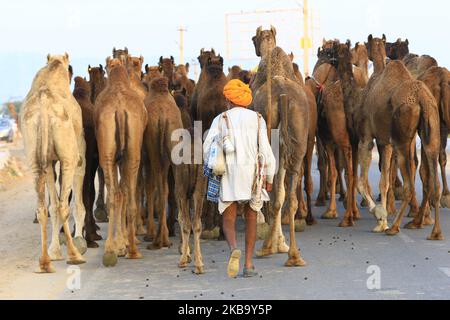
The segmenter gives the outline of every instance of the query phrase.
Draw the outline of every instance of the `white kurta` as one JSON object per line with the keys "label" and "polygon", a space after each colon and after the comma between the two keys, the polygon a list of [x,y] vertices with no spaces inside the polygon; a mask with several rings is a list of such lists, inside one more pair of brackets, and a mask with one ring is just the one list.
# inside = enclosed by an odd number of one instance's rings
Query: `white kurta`
{"label": "white kurta", "polygon": [[[225,174],[222,179],[221,186],[219,204],[219,210],[222,214],[228,206],[233,202],[249,201],[252,197],[252,190],[256,172],[257,156],[258,150],[257,146],[258,116],[256,112],[243,108],[237,107],[227,111],[231,127],[229,135],[235,148],[235,152],[226,156],[227,169]],[[267,182],[272,184],[276,168],[276,160],[268,140],[266,123],[261,116],[260,125],[260,152],[265,157]],[[219,121],[224,133],[227,129],[225,121],[220,114],[213,122],[203,146],[204,153],[208,152],[213,141],[219,134]],[[264,191],[262,201],[269,201],[268,193]]]}

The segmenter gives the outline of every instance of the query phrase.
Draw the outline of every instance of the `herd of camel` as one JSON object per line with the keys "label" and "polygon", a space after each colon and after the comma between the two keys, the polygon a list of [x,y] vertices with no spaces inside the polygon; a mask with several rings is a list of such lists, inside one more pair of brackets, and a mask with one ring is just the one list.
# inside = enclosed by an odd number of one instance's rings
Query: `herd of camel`
{"label": "herd of camel", "polygon": [[[171,138],[174,131],[180,129],[193,133],[194,121],[202,121],[203,134],[210,126],[214,118],[228,108],[223,89],[228,80],[238,78],[251,86],[254,98],[251,108],[264,116],[270,129],[280,129],[279,171],[275,177],[272,200],[263,210],[266,222],[263,247],[256,255],[265,256],[277,253],[288,253],[287,266],[305,266],[294,235],[301,223],[316,224],[312,211],[313,183],[311,173],[313,154],[316,146],[321,177],[317,206],[329,205],[322,219],[338,219],[336,192],[340,194],[346,210],[339,227],[353,227],[360,216],[357,200],[357,191],[363,198],[362,206],[367,206],[377,220],[374,232],[397,235],[409,205],[412,219],[404,228],[415,229],[434,224],[429,240],[443,240],[438,213],[441,206],[450,207],[450,195],[445,174],[450,98],[450,73],[431,57],[409,54],[408,40],[388,43],[385,36],[377,39],[370,35],[366,43],[341,43],[337,40],[324,41],[312,76],[304,79],[292,57],[276,45],[276,29],[264,30],[260,27],[252,39],[260,62],[256,74],[233,66],[225,76],[223,58],[214,51],[201,50],[199,58],[201,73],[197,84],[188,77],[189,65],[175,65],[174,58],[161,58],[157,66],[144,65],[144,58],[130,55],[127,48],[113,51],[105,66],[89,67],[89,81],[81,77],[75,77],[73,93],[70,88],[73,74],[68,55],[49,55],[47,63],[36,75],[21,110],[20,121],[27,156],[35,177],[35,186],[38,197],[36,217],[41,227],[41,252],[38,273],[54,272],[51,261],[63,260],[61,245],[67,244],[67,264],[85,263],[82,255],[88,248],[96,248],[101,237],[97,223],[109,222],[103,261],[104,266],[116,266],[119,256],[137,260],[142,257],[138,247],[142,239],[151,243],[148,250],[171,246],[170,237],[175,235],[175,221],[179,222],[181,237],[179,266],[185,269],[191,262],[191,250],[194,254],[195,274],[204,272],[199,238],[219,237],[221,220],[214,205],[205,200],[207,181],[203,174],[203,165],[195,162],[175,164],[171,157],[176,144]],[[375,199],[367,179],[375,140],[380,157],[380,199]],[[416,135],[421,139],[420,175],[423,185],[423,200],[420,207],[416,199],[414,183],[419,163],[416,148]],[[388,227],[388,216],[396,214],[395,199],[403,201],[393,226]],[[68,220],[73,197],[75,229],[71,230]],[[51,243],[47,249],[47,217],[52,221]],[[289,224],[290,242],[287,246],[282,227]],[[443,194],[441,198],[438,170],[439,162],[442,168]],[[190,147],[203,141],[194,135]],[[374,64],[373,74],[369,77],[369,60]],[[191,231],[194,237],[193,249],[188,243]],[[435,219],[431,219],[431,208],[435,209]],[[96,175],[99,181],[99,188],[95,188]],[[50,197],[48,207],[45,189]],[[59,233],[62,225],[65,237]]]}

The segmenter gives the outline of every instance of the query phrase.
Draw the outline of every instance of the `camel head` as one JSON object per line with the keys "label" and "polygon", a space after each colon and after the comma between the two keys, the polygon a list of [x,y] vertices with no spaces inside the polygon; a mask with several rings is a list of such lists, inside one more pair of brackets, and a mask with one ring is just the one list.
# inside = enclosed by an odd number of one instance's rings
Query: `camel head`
{"label": "camel head", "polygon": [[209,57],[205,64],[206,71],[214,77],[217,77],[223,74],[224,59],[219,55],[217,56]]}
{"label": "camel head", "polygon": [[105,71],[102,64],[99,64],[99,67],[91,67],[90,65],[88,66],[89,80],[91,82],[98,83],[104,81],[105,77]]}
{"label": "camel head", "polygon": [[399,38],[396,42],[392,43],[386,42],[386,53],[388,57],[392,60],[403,60],[403,58],[409,54],[409,41],[407,38],[404,42]]}
{"label": "camel head", "polygon": [[267,53],[272,51],[276,46],[276,28],[272,26],[270,30],[264,30],[260,26],[256,31],[256,35],[252,38],[254,45],[256,54],[258,57],[262,57],[266,55]]}
{"label": "camel head", "polygon": [[123,49],[116,49],[114,46],[113,51],[113,58],[118,59],[120,59],[124,61],[127,61],[128,53],[128,48],[126,47]]}
{"label": "camel head", "polygon": [[212,51],[206,51],[206,50],[202,48],[199,55],[198,60],[200,64],[201,69],[203,69],[205,66],[208,60],[209,59],[216,56],[215,50],[213,49],[210,50]]}
{"label": "camel head", "polygon": [[[67,78],[69,83],[71,82],[71,67],[69,63],[69,56],[66,52],[64,55],[52,55],[48,54],[47,57],[47,65],[50,71],[55,72],[61,73],[61,75],[63,74],[68,77]],[[73,68],[72,70],[72,75],[73,73]]]}
{"label": "camel head", "polygon": [[368,40],[367,47],[369,59],[372,61],[377,61],[375,60],[381,61],[385,64],[386,56],[386,35],[385,37],[384,33],[382,38],[375,38],[371,35],[369,35]]}
{"label": "camel head", "polygon": [[318,59],[326,62],[336,67],[337,59],[335,49],[336,46],[340,44],[340,41],[336,39],[334,40],[330,40],[326,41],[324,38],[322,47],[319,47],[317,55]]}
{"label": "camel head", "polygon": [[253,76],[252,72],[247,70],[241,70],[239,73],[238,78],[247,85],[251,83],[250,82]]}
{"label": "camel head", "polygon": [[335,43],[333,47],[333,52],[334,50],[337,60],[338,69],[339,68],[343,68],[340,70],[345,70],[350,72],[351,74],[352,72],[352,61],[351,46],[351,42],[352,41],[348,40],[345,44],[339,43],[340,44]]}
{"label": "camel head", "polygon": [[74,95],[81,94],[87,97],[89,97],[91,92],[91,88],[89,82],[85,79],[81,77],[76,77],[74,80]]}
{"label": "camel head", "polygon": [[353,49],[351,49],[352,60],[352,64],[356,65],[360,65],[368,61],[368,52],[366,47],[365,44],[360,44],[358,41]]}
{"label": "camel head", "polygon": [[189,67],[189,63],[184,64],[186,65],[179,65],[175,67],[174,78],[174,82],[175,86],[179,85],[183,79],[189,78],[188,77]]}
{"label": "camel head", "polygon": [[124,61],[118,58],[115,58],[107,57],[106,62],[106,71],[109,78],[114,70],[123,69],[125,72],[126,75],[126,70],[125,66]]}
{"label": "camel head", "polygon": [[174,71],[175,65],[175,61],[173,56],[172,56],[169,58],[163,58],[163,56],[161,56],[158,65],[161,67],[162,73],[165,77],[166,76],[169,81],[173,81]]}
{"label": "camel head", "polygon": [[137,57],[133,57],[129,55],[127,58],[126,63],[127,70],[131,75],[131,72],[133,72],[140,77],[142,73],[142,68],[144,60],[143,56]]}

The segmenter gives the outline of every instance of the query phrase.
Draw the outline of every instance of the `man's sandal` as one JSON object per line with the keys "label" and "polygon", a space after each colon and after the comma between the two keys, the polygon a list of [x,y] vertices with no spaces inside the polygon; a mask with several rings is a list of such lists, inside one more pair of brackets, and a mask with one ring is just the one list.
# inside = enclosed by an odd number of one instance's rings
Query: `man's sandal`
{"label": "man's sandal", "polygon": [[232,251],[228,264],[227,272],[228,276],[228,277],[233,278],[237,277],[237,276],[239,272],[239,267],[241,255],[241,251],[238,249],[236,249]]}

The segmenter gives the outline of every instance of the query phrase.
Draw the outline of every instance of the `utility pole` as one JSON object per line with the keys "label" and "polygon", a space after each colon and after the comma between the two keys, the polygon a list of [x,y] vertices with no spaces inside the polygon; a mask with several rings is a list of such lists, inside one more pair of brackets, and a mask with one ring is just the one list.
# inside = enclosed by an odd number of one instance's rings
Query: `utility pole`
{"label": "utility pole", "polygon": [[184,64],[184,32],[188,31],[182,26],[180,26],[178,30],[180,33],[180,42],[179,46],[180,50],[180,64]]}
{"label": "utility pole", "polygon": [[304,76],[306,77],[310,75],[309,66],[309,51],[310,47],[311,39],[309,35],[309,17],[308,0],[303,0],[303,10],[304,34],[303,43],[304,49]]}

